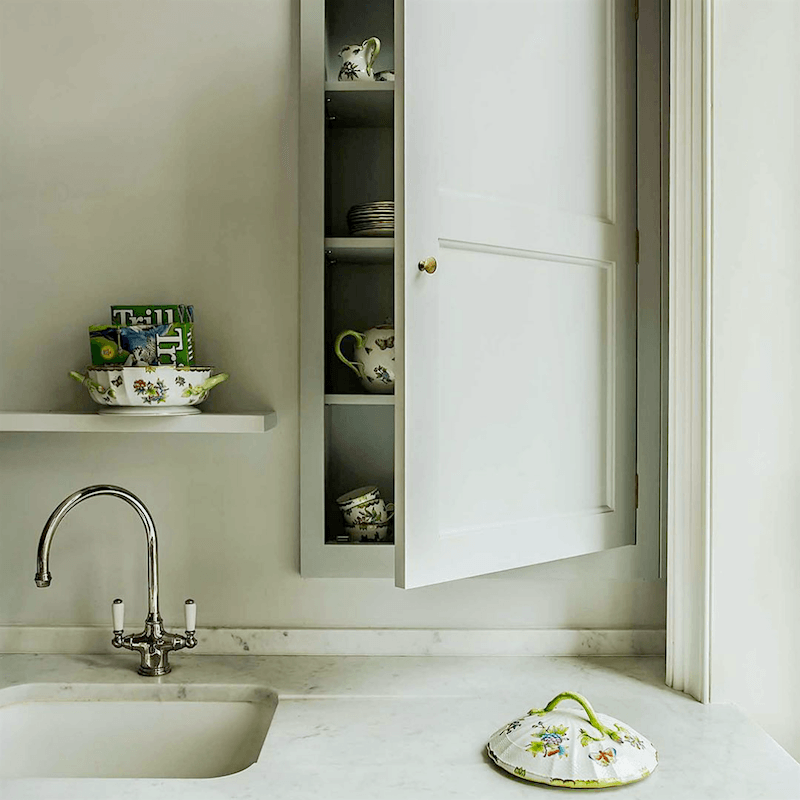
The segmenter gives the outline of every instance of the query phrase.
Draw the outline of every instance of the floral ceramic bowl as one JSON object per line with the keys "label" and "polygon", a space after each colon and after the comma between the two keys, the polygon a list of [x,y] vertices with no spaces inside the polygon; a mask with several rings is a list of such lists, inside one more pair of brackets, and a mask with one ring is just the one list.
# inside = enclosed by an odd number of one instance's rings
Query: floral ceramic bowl
{"label": "floral ceramic bowl", "polygon": [[167,407],[194,406],[204,401],[213,387],[228,379],[229,375],[222,373],[212,376],[213,367],[160,365],[135,367],[131,366],[106,365],[87,367],[84,375],[72,370],[69,375],[86,386],[93,401],[101,406],[146,409],[157,409]]}

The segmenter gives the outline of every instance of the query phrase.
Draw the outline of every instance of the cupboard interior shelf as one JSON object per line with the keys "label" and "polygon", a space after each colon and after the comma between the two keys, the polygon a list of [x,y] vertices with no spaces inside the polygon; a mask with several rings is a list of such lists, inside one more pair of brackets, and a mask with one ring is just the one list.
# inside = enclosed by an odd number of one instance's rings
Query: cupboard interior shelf
{"label": "cupboard interior shelf", "polygon": [[325,86],[325,92],[352,93],[394,93],[395,83],[390,81],[326,81]]}
{"label": "cupboard interior shelf", "polygon": [[354,547],[363,548],[386,547],[393,547],[394,543],[393,541],[389,542],[355,542],[345,541],[341,542],[334,540],[329,540],[325,542],[325,546],[333,546]]}
{"label": "cupboard interior shelf", "polygon": [[0,412],[0,432],[71,432],[118,433],[263,433],[277,426],[277,415],[275,411],[268,410],[263,412],[232,414],[205,412],[196,415],[176,416],[128,416],[102,415],[95,412],[43,412],[37,413],[15,412]]}
{"label": "cupboard interior shelf", "polygon": [[348,263],[376,263],[383,262],[392,263],[394,251],[394,238],[368,237],[340,237],[324,239],[325,254],[331,259]]}
{"label": "cupboard interior shelf", "polygon": [[325,405],[395,405],[395,395],[369,394],[325,394]]}
{"label": "cupboard interior shelf", "polygon": [[373,128],[392,127],[394,112],[394,84],[390,82],[332,82],[327,82],[325,90],[325,112],[329,126],[345,128]]}

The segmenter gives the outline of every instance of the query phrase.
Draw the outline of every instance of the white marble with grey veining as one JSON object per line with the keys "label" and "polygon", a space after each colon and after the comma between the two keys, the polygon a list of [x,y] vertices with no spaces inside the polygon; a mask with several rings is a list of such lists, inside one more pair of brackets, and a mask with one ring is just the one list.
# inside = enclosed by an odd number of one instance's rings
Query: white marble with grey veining
{"label": "white marble with grey veining", "polygon": [[[197,636],[202,653],[217,655],[353,655],[376,656],[419,655],[453,656],[458,655],[479,656],[515,655],[524,656],[663,655],[665,651],[665,631],[661,629],[487,629],[245,629],[213,628],[198,628]],[[109,628],[101,626],[68,627],[0,626],[0,653],[113,653]]]}
{"label": "white marble with grey veining", "polygon": [[175,655],[173,674],[154,681],[137,676],[129,653],[109,655],[0,655],[0,704],[12,702],[26,691],[73,699],[83,683],[101,684],[118,699],[142,697],[142,684],[158,695],[160,686],[183,687],[188,698],[194,685],[258,686],[278,693],[280,701],[258,762],[237,775],[205,780],[7,780],[0,783],[2,800],[120,800],[170,797],[174,800],[219,800],[223,798],[279,798],[283,800],[418,800],[448,798],[494,800],[551,796],[555,790],[511,778],[488,762],[482,750],[495,728],[566,689],[583,693],[602,711],[625,721],[657,745],[661,764],[651,777],[640,783],[608,791],[631,800],[800,800],[800,765],[733,705],[704,706],[663,685],[663,659],[639,657],[355,657]]}

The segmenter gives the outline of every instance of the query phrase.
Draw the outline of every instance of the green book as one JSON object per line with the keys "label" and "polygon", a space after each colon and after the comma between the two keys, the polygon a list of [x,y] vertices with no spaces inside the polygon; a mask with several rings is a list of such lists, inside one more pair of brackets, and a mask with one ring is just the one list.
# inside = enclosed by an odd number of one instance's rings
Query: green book
{"label": "green book", "polygon": [[147,305],[111,305],[111,320],[112,324],[123,326],[152,325],[168,325],[176,323],[189,323],[194,322],[193,305],[160,305],[151,304]]}
{"label": "green book", "polygon": [[129,366],[157,365],[161,364],[190,365],[194,364],[194,345],[193,322],[164,325],[141,325],[133,326],[111,325],[94,325],[89,327],[91,360],[93,365],[118,364]]}

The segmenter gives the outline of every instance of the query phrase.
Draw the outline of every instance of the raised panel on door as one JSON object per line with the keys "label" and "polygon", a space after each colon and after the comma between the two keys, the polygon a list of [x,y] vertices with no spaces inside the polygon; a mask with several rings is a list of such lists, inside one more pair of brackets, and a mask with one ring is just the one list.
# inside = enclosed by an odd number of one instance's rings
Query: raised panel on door
{"label": "raised panel on door", "polygon": [[[405,215],[404,258],[398,270],[397,307],[404,334],[403,373],[398,386],[398,432],[404,433],[398,456],[403,472],[396,568],[397,585],[413,587],[589,553],[635,542],[635,70],[634,25],[629,2],[598,0],[405,0],[402,88]],[[418,271],[417,262],[432,255],[439,264],[433,275]]]}

